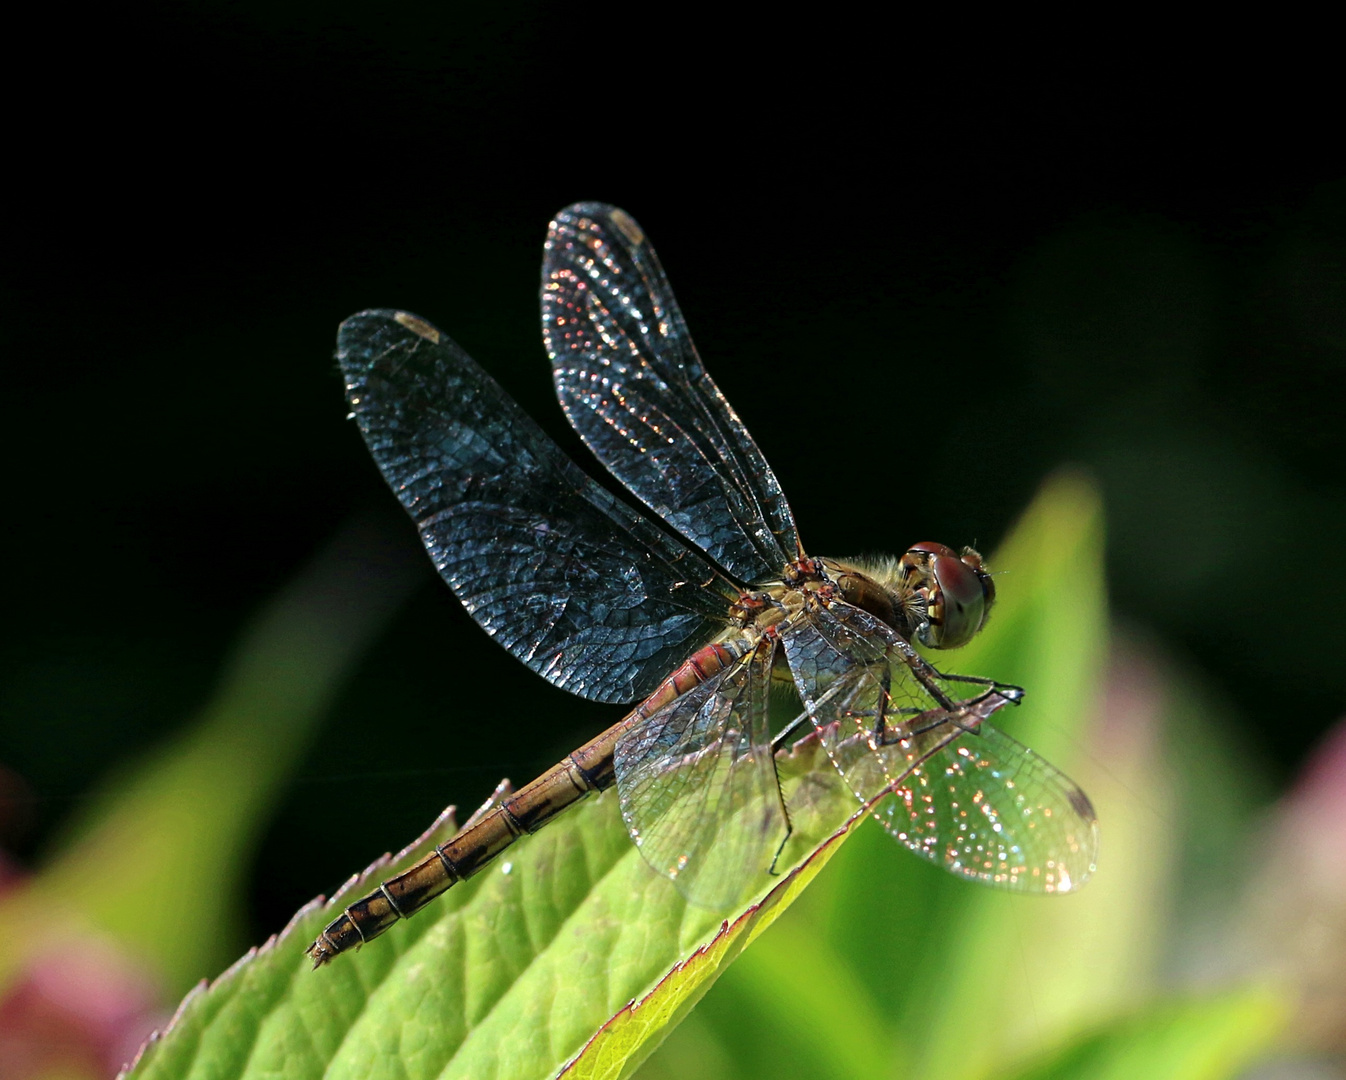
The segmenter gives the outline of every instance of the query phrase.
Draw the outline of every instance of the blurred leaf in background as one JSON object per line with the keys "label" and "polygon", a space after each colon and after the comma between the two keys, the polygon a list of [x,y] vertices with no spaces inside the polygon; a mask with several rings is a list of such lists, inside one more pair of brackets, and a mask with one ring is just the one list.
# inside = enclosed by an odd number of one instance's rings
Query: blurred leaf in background
{"label": "blurred leaf in background", "polygon": [[[1236,1076],[1274,1051],[1290,1059],[1340,1048],[1340,1030],[1321,996],[1341,992],[1340,965],[1328,961],[1340,923],[1340,749],[1330,749],[1271,828],[1279,859],[1295,867],[1299,908],[1290,947],[1269,931],[1264,911],[1284,904],[1285,875],[1260,868],[1253,823],[1261,786],[1222,738],[1200,696],[1134,646],[1109,648],[1102,568],[1102,510],[1090,482],[1069,472],[1050,482],[991,564],[1001,577],[1001,603],[984,638],[957,655],[957,670],[1021,680],[1031,687],[1027,703],[996,720],[1080,781],[1096,803],[1105,838],[1099,871],[1083,892],[1049,899],[978,889],[908,855],[875,826],[864,824],[819,878],[724,975],[690,1018],[641,1070],[641,1075],[876,1077]],[[271,791],[349,664],[414,577],[392,561],[370,576],[367,542],[344,539],[261,620],[218,700],[184,738],[108,790],[48,869],[0,897],[0,929],[21,947],[7,953],[0,1047],[31,1076],[106,1076],[109,1057],[183,986],[230,947],[250,843]],[[389,1025],[385,1051],[359,1055],[362,1075],[393,1075],[447,1059],[436,1049],[454,980],[419,983],[417,959],[373,998],[362,972],[384,971],[416,940],[446,952],[436,966],[470,959],[464,938],[435,929],[480,888],[512,888],[525,876],[542,890],[520,909],[531,920],[576,881],[553,850],[575,824],[605,817],[598,799],[532,840],[516,877],[488,874],[454,892],[436,915],[396,927],[382,951],[341,959],[346,968],[312,977],[300,952],[321,912],[270,949],[283,966],[255,958],[230,972],[228,997],[196,994],[178,1027],[154,1051],[155,1075],[185,1075],[188,1062],[212,1075],[241,1076],[253,1064],[301,1077],[332,1059],[313,1033],[334,1024]],[[33,1003],[62,983],[98,992],[64,996],[65,1027]],[[611,813],[602,843],[626,863],[642,866]],[[645,901],[605,921],[635,932],[659,905]],[[557,966],[556,1003],[575,993],[572,962]],[[1202,914],[1181,900],[1187,877],[1195,877]],[[430,1042],[408,1038],[407,1022],[420,1015]],[[678,946],[685,951],[712,931],[709,922]],[[533,1003],[518,1016],[541,1022],[547,1008]],[[640,1038],[609,1063],[617,1076]],[[476,927],[489,942],[496,915]],[[533,1075],[523,1057],[509,1074]],[[274,993],[295,978],[298,992]]]}
{"label": "blurred leaf in background", "polygon": [[424,575],[418,554],[391,540],[370,520],[349,525],[258,617],[232,657],[213,700],[179,735],[140,762],[121,767],[82,808],[52,856],[32,877],[11,882],[0,898],[0,1062],[5,1076],[110,1076],[134,1051],[133,1047],[193,983],[217,972],[243,949],[244,888],[256,844],[283,784],[317,729],[347,673]]}

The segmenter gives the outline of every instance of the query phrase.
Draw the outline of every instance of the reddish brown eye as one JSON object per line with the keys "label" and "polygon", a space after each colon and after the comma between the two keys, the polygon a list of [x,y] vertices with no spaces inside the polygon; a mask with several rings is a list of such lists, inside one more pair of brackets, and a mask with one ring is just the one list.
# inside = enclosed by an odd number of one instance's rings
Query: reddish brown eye
{"label": "reddish brown eye", "polygon": [[957,553],[946,545],[935,542],[920,542],[912,545],[908,550],[924,552],[938,556],[952,557],[957,558]]}
{"label": "reddish brown eye", "polygon": [[993,580],[984,570],[980,556],[969,547],[960,555],[948,546],[933,542],[920,542],[909,547],[902,560],[903,581],[920,601],[920,609],[911,614],[915,637],[923,646],[940,649],[957,648],[967,643],[983,626],[995,597]]}
{"label": "reddish brown eye", "polygon": [[986,595],[982,580],[974,570],[955,555],[938,555],[930,561],[934,587],[931,606],[931,624],[922,638],[922,643],[935,648],[957,648],[967,643],[983,625],[986,609]]}

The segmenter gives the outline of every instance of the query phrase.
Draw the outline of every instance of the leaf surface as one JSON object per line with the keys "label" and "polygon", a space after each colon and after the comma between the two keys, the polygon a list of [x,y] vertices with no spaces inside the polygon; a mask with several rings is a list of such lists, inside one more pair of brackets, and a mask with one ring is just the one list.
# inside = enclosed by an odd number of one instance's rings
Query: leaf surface
{"label": "leaf surface", "polygon": [[792,870],[764,881],[750,901],[727,913],[689,906],[667,879],[651,871],[629,839],[611,790],[571,808],[537,834],[521,839],[488,868],[359,951],[314,972],[303,950],[339,908],[421,856],[455,830],[449,813],[411,847],[349,881],[329,905],[309,904],[282,933],[186,1000],[168,1031],[144,1052],[134,1077],[411,1077],[529,1078],[557,1074],[611,1077],[628,1075],[752,939],[788,907],[848,833],[857,806],[811,737],[779,757],[782,784],[799,809],[781,865]]}

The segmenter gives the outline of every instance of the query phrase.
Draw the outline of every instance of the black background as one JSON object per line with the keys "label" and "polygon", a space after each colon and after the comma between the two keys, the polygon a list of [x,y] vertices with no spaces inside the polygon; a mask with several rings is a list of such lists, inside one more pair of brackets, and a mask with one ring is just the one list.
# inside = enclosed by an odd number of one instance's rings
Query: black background
{"label": "black background", "polygon": [[[1063,58],[979,29],[979,43],[911,24],[633,22],[625,11],[523,5],[497,17],[432,4],[374,13],[340,6],[212,4],[58,15],[15,34],[9,73],[7,237],[0,331],[4,351],[8,641],[0,665],[0,762],[28,785],[5,819],[5,844],[30,859],[98,775],[168,733],[208,697],[220,663],[245,622],[352,514],[374,512],[415,545],[346,414],[331,352],[337,322],[365,306],[406,307],[445,327],[581,461],[551,394],[536,314],[541,245],[549,216],[578,198],[617,202],[653,237],[710,370],[750,427],[786,488],[810,551],[840,555],[895,550],[922,538],[993,549],[1045,476],[1062,463],[1084,463],[1101,479],[1109,511],[1110,583],[1119,618],[1200,672],[1226,704],[1229,728],[1284,782],[1343,705],[1338,622],[1346,587],[1338,562],[1346,527],[1340,382],[1346,363],[1346,197],[1335,133],[1310,119],[1319,94],[1306,80],[1270,91],[1237,65],[1207,73],[1125,51]],[[446,801],[475,806],[503,774],[520,782],[620,714],[555,692],[487,641],[427,567],[425,587],[366,661],[294,784],[258,861],[255,936],[276,930],[298,904],[417,832]]]}

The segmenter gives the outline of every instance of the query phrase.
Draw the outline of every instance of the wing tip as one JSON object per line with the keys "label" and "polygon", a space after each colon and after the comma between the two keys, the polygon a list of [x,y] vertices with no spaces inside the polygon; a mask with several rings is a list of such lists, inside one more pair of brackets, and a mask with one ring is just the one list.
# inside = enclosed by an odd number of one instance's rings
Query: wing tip
{"label": "wing tip", "polygon": [[441,332],[429,322],[413,314],[403,311],[392,312],[392,319],[407,329],[434,344],[439,344],[442,337]]}
{"label": "wing tip", "polygon": [[607,203],[592,201],[582,201],[571,204],[556,214],[551,223],[550,234],[554,236],[562,224],[573,224],[584,218],[595,219],[604,219],[635,249],[646,243],[646,234],[633,217],[623,209]]}
{"label": "wing tip", "polygon": [[389,331],[397,333],[396,329],[388,324],[394,324],[435,345],[441,344],[445,339],[444,333],[427,320],[410,312],[397,309],[371,308],[359,312],[343,320],[338,327],[337,342],[337,356],[339,360],[366,347],[373,340],[386,340],[380,335]]}

